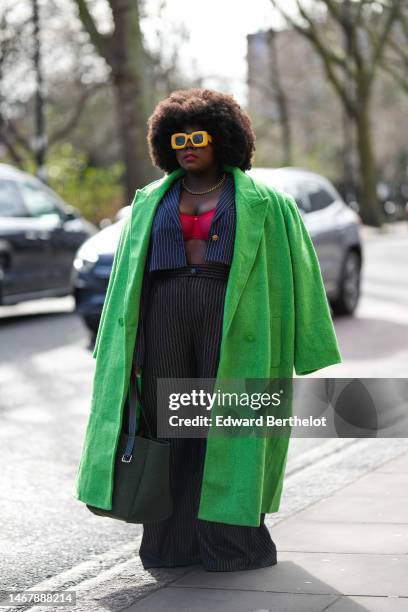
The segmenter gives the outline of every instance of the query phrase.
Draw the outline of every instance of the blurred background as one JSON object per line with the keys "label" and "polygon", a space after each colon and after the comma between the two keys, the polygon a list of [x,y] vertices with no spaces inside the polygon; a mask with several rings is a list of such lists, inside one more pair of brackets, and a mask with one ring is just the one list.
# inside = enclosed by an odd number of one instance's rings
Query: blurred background
{"label": "blurred background", "polygon": [[[7,584],[22,585],[52,575],[129,537],[128,526],[101,524],[70,498],[89,406],[94,363],[91,354],[119,234],[136,189],[162,176],[151,164],[146,146],[146,122],[157,102],[177,88],[208,87],[232,94],[250,115],[257,140],[251,175],[294,196],[316,247],[344,363],[314,374],[318,376],[384,378],[405,378],[408,370],[408,251],[407,247],[408,191],[408,6],[405,0],[257,0],[235,3],[219,0],[197,3],[185,0],[2,0],[0,6],[0,394],[2,490],[9,492],[3,510],[4,528],[0,544],[13,543]],[[307,466],[311,440],[296,440],[289,462],[289,473]],[[10,440],[33,440],[26,453]],[[23,526],[16,518],[16,507],[31,517]],[[330,456],[329,440],[318,441],[324,456]],[[24,553],[30,545],[31,559]]]}
{"label": "blurred background", "polygon": [[75,205],[92,223],[113,215],[121,204],[131,202],[135,189],[160,176],[148,159],[145,137],[145,124],[156,103],[175,89],[197,86],[212,87],[234,94],[251,115],[258,142],[254,166],[299,166],[324,174],[334,182],[348,202],[358,201],[364,223],[378,225],[385,217],[401,217],[401,208],[407,201],[407,148],[405,124],[407,105],[407,6],[405,1],[371,1],[339,0],[299,2],[256,0],[233,10],[229,2],[210,2],[200,15],[192,2],[89,0],[3,0],[1,4],[0,95],[0,159],[46,180],[66,201]]}

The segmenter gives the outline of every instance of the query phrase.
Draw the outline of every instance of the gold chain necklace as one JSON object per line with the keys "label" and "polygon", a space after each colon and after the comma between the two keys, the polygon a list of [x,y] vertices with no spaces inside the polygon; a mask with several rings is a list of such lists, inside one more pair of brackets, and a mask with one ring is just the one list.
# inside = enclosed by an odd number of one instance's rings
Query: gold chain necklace
{"label": "gold chain necklace", "polygon": [[225,180],[226,176],[226,173],[224,173],[223,178],[216,185],[209,189],[201,192],[196,192],[191,190],[186,186],[184,177],[182,180],[182,184],[185,189],[191,194],[196,195],[203,195],[211,192],[218,188]]}

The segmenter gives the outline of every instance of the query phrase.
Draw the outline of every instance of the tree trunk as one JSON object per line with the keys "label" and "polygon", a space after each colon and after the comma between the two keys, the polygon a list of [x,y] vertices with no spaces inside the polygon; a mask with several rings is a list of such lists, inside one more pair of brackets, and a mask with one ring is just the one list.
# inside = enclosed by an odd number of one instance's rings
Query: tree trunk
{"label": "tree trunk", "polygon": [[282,127],[282,137],[283,147],[282,166],[291,166],[293,162],[291,129],[290,120],[288,109],[287,101],[285,96],[281,97],[280,92],[278,92],[278,102],[280,110],[281,123]]}
{"label": "tree trunk", "polygon": [[271,82],[272,88],[276,93],[276,100],[279,112],[279,118],[281,130],[282,146],[282,153],[281,166],[292,166],[292,146],[291,127],[288,104],[286,93],[282,85],[278,59],[278,54],[276,44],[276,33],[272,28],[269,32],[269,37],[271,57]]}
{"label": "tree trunk", "polygon": [[106,35],[99,32],[88,6],[88,0],[75,0],[79,11],[79,16],[95,47],[111,69],[111,76],[115,91],[119,128],[125,172],[126,197],[128,202],[132,201],[136,190],[152,180],[157,174],[151,164],[146,140],[148,115],[153,109],[153,85],[148,56],[145,50],[139,22],[139,0],[109,0],[109,5],[113,16],[114,28],[111,34]]}
{"label": "tree trunk", "polygon": [[46,155],[47,151],[47,137],[45,124],[44,99],[44,89],[41,52],[40,33],[40,21],[38,0],[32,0],[32,15],[34,43],[34,52],[33,59],[34,65],[36,86],[35,93],[35,131],[36,135],[33,143],[37,168],[36,172],[38,177],[46,183],[47,183]]}
{"label": "tree trunk", "polygon": [[136,189],[142,187],[152,180],[152,169],[146,142],[146,120],[145,105],[139,100],[143,93],[140,86],[135,79],[123,79],[114,76],[118,120],[121,139],[122,153],[125,169],[125,184],[127,199],[129,203],[133,200]]}
{"label": "tree trunk", "polygon": [[377,197],[376,185],[377,183],[376,170],[371,138],[370,117],[370,110],[369,99],[364,97],[360,97],[357,112],[355,117],[357,136],[357,146],[359,158],[360,171],[361,205],[361,216],[364,223],[371,226],[380,227],[384,219]]}
{"label": "tree trunk", "polygon": [[148,68],[148,61],[143,45],[142,34],[140,29],[138,3],[131,0],[113,0],[111,4],[115,25],[112,43],[112,77],[115,88],[119,126],[123,155],[126,171],[125,182],[128,201],[132,201],[136,189],[141,187],[152,180],[152,168],[148,153],[146,138],[148,112],[151,108],[152,98],[152,85]]}

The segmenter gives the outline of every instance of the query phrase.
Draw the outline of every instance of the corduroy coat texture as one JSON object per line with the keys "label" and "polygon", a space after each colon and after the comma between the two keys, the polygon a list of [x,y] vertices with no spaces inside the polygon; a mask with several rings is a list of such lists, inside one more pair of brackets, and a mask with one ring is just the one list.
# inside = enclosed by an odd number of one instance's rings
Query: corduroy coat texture
{"label": "corduroy coat texture", "polygon": [[[315,250],[294,199],[286,193],[259,183],[237,167],[224,165],[224,169],[233,175],[235,188],[236,224],[234,251],[225,297],[219,365],[216,379],[293,378],[293,368],[297,375],[304,375],[342,361]],[[90,411],[76,478],[75,497],[82,502],[106,509],[111,509],[115,457],[129,384],[139,313],[142,281],[153,219],[160,200],[175,180],[185,172],[181,167],[136,191],[129,216],[125,220],[115,255],[93,354],[96,359]],[[208,435],[198,518],[238,525],[259,526],[261,514],[279,511],[289,441],[289,437],[224,437]],[[133,453],[137,459],[137,444]]]}

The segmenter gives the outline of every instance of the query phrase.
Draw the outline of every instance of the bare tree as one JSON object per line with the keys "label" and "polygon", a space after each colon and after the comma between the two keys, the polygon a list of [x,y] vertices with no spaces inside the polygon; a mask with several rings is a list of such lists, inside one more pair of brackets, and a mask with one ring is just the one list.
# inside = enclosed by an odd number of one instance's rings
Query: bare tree
{"label": "bare tree", "polygon": [[96,21],[91,13],[87,0],[74,0],[77,6],[80,19],[98,53],[102,56],[111,71],[111,77],[116,95],[118,119],[126,173],[126,188],[128,201],[133,199],[135,189],[148,182],[152,174],[151,166],[147,152],[146,135],[146,124],[148,112],[151,107],[153,94],[149,68],[150,60],[144,48],[140,24],[139,0],[108,0],[113,22],[113,30],[107,34],[99,31]]}
{"label": "bare tree", "polygon": [[[288,14],[281,0],[271,0],[272,4],[293,28],[310,42],[321,58],[326,76],[337,94],[349,118],[354,122],[356,129],[362,199],[362,216],[365,223],[374,226],[380,226],[383,217],[378,203],[376,189],[376,168],[371,136],[370,113],[370,105],[375,78],[391,31],[399,16],[400,0],[361,0],[355,3],[348,0],[320,0],[314,4],[315,9],[324,9],[348,42],[348,54],[325,40],[319,29],[319,18],[316,12],[307,9],[302,0],[295,0],[300,18],[295,18]],[[370,36],[366,33],[369,26]]]}
{"label": "bare tree", "polygon": [[[47,16],[52,15],[49,4],[38,5],[37,0],[32,0],[26,13],[18,19],[12,17],[12,2],[2,10],[0,21],[0,139],[14,163],[23,169],[31,162],[35,163],[39,177],[46,180],[45,163],[47,147],[66,140],[79,123],[88,103],[99,90],[107,86],[105,80],[84,83],[82,69],[70,75],[70,112],[62,113],[55,91],[47,92],[45,86],[47,79],[43,74],[41,63],[40,46],[41,31],[40,24],[47,20],[44,16],[40,19],[40,9]],[[48,125],[45,129],[45,106],[58,114],[58,124],[54,129]],[[29,89],[34,92],[27,96],[26,100],[22,101],[19,86],[22,81],[30,81]],[[47,55],[47,62],[42,62],[47,68],[54,58]],[[34,116],[34,131],[31,123]]]}

